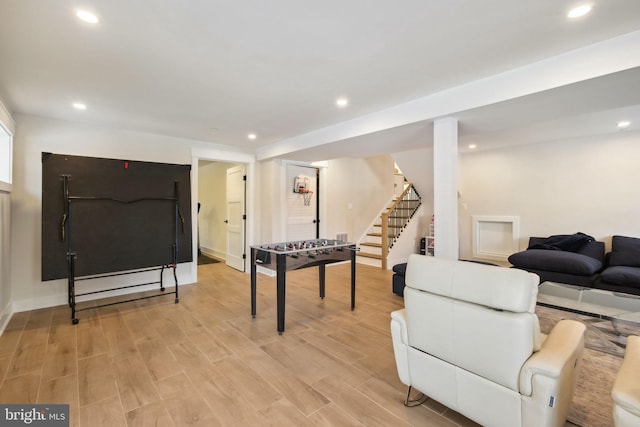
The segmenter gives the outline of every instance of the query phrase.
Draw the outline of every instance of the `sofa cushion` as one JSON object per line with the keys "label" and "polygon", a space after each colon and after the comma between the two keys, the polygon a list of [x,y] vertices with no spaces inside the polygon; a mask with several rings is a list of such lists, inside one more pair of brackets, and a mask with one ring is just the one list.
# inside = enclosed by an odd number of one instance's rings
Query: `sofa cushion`
{"label": "sofa cushion", "polygon": [[593,275],[602,269],[602,263],[594,258],[585,255],[569,252],[553,250],[535,249],[530,249],[513,254],[507,259],[516,268],[550,271],[586,276]]}
{"label": "sofa cushion", "polygon": [[640,253],[640,238],[629,237],[616,235],[612,239],[612,252],[633,252]]}
{"label": "sofa cushion", "polygon": [[600,275],[600,279],[606,282],[613,283],[621,286],[640,287],[640,268],[624,266],[612,266],[604,270]]}
{"label": "sofa cushion", "polygon": [[611,266],[619,266],[640,267],[640,251],[636,252],[612,252],[609,254],[608,265]]}

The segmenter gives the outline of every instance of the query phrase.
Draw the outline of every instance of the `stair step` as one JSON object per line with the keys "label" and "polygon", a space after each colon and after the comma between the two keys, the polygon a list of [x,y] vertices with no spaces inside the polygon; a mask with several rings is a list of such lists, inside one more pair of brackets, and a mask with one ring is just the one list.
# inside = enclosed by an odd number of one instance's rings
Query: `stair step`
{"label": "stair step", "polygon": [[[395,206],[395,210],[401,210],[406,211],[415,210],[416,208],[416,206],[404,206],[400,204]],[[392,211],[393,209],[394,211],[393,206],[390,206],[386,209]]]}
{"label": "stair step", "polygon": [[[383,234],[374,232],[372,233],[367,233],[367,236],[376,237],[382,237],[382,235]],[[393,238],[394,236],[393,234],[389,234],[388,236],[389,238]]]}
{"label": "stair step", "polygon": [[400,202],[398,203],[407,202],[420,202],[420,199],[394,199],[394,202]]}
{"label": "stair step", "polygon": [[[402,228],[405,226],[403,225],[391,225],[391,224],[387,226],[390,228]],[[377,227],[382,227],[382,224],[375,224],[372,226]]]}
{"label": "stair step", "polygon": [[368,242],[367,242],[360,243],[360,246],[369,246],[379,248],[383,247],[381,243]]}
{"label": "stair step", "polygon": [[355,255],[367,258],[371,258],[381,260],[382,258],[382,256],[378,254],[374,254],[361,252],[359,252]]}

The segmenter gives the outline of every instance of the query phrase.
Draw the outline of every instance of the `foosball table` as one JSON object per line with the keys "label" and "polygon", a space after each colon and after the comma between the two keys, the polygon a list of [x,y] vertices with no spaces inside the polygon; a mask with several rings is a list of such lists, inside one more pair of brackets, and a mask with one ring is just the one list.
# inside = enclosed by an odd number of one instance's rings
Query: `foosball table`
{"label": "foosball table", "polygon": [[319,298],[325,298],[325,266],[329,264],[351,260],[351,310],[355,309],[355,284],[356,264],[355,260],[357,248],[355,243],[345,242],[339,240],[321,239],[309,240],[267,244],[251,246],[251,314],[255,319],[256,313],[256,300],[257,266],[276,271],[277,293],[277,328],[279,335],[284,332],[285,324],[286,271],[319,266]]}

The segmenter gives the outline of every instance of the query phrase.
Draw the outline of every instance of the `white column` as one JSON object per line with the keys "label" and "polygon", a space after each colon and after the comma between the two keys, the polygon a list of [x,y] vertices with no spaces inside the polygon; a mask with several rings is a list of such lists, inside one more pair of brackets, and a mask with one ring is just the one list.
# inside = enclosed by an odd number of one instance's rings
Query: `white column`
{"label": "white column", "polygon": [[456,118],[444,118],[434,121],[434,194],[435,244],[435,256],[450,259],[458,259],[459,251],[457,197],[458,159],[458,123]]}

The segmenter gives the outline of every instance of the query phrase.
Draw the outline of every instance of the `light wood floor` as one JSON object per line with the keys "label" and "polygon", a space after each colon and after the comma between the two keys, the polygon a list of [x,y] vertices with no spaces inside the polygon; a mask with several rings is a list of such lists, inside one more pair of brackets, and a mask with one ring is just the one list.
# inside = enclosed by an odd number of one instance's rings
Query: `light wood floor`
{"label": "light wood floor", "polygon": [[281,336],[276,332],[275,279],[259,274],[257,318],[250,316],[249,277],[220,263],[199,266],[199,284],[180,287],[180,304],[173,304],[173,295],[81,312],[79,325],[71,325],[69,308],[65,306],[15,314],[0,339],[0,403],[69,403],[72,426],[264,426],[477,426],[473,422],[433,401],[419,407],[405,408],[402,403],[406,390],[397,377],[389,329],[389,312],[402,307],[402,299],[391,293],[391,272],[359,264],[357,275],[357,299],[355,312],[349,309],[349,265],[327,266],[327,295],[324,300],[318,299],[317,268],[311,268],[287,273],[286,332]]}

